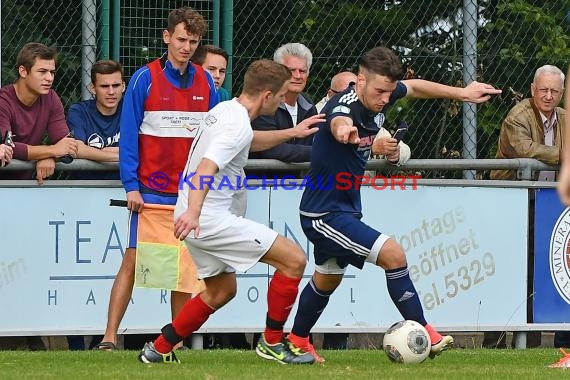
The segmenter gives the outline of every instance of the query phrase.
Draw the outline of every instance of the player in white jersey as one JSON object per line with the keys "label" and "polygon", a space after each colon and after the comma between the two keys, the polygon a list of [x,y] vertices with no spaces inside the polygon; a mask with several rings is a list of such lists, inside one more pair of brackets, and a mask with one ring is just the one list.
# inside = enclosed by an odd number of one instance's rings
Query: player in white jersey
{"label": "player in white jersey", "polygon": [[267,298],[268,306],[265,329],[256,348],[257,354],[264,358],[292,364],[310,364],[315,361],[312,355],[299,349],[283,337],[283,327],[297,296],[299,283],[302,277],[306,262],[305,255],[299,246],[265,226],[232,213],[232,204],[238,191],[236,185],[243,173],[249,151],[265,150],[290,139],[307,137],[317,131],[301,124],[294,128],[276,131],[251,131],[250,120],[261,115],[272,115],[283,100],[292,73],[287,67],[269,60],[259,60],[251,64],[245,74],[243,92],[239,97],[227,102],[220,103],[207,114],[194,141],[184,174],[180,181],[178,201],[175,212],[175,237],[185,241],[191,252],[199,274],[206,284],[206,290],[187,302],[172,323],[165,326],[160,336],[153,342],[147,343],[139,355],[139,360],[146,363],[169,363],[178,361],[172,352],[174,345],[201,327],[211,314],[231,300],[236,294],[236,271],[246,271],[260,261],[274,266],[276,270],[269,285]]}

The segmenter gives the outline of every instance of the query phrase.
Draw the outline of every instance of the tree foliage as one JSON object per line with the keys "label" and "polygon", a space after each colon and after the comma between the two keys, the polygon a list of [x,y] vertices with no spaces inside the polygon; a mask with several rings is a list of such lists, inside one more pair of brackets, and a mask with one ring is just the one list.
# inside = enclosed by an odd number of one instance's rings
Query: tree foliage
{"label": "tree foliage", "polygon": [[56,48],[58,52],[56,77],[54,88],[66,106],[80,99],[81,93],[81,0],[70,0],[65,2],[42,0],[19,1],[15,0],[1,0],[1,8],[2,46],[1,53],[2,85],[13,83],[17,77],[17,73],[15,65],[16,57],[22,46],[29,42],[40,42]]}
{"label": "tree foliage", "polygon": [[[281,0],[270,2],[262,1],[236,0],[234,11],[235,19],[234,44],[236,85],[250,60],[270,56],[279,45],[289,42],[302,42],[312,50],[314,57],[307,92],[314,98],[320,98],[327,88],[331,76],[344,69],[356,69],[356,62],[361,53],[374,46],[383,45],[391,47],[399,53],[410,75],[451,85],[463,86],[463,1],[380,1],[364,0],[356,1],[326,0],[304,1]],[[570,42],[564,18],[569,5],[568,0],[535,1],[525,0],[479,0],[477,17],[478,80],[490,83],[504,90],[504,94],[477,108],[478,158],[493,157],[501,121],[515,102],[515,94],[523,93],[526,97],[535,68],[547,63],[556,65],[564,70],[568,66]],[[411,126],[409,141],[415,158],[432,158],[441,156],[442,149],[462,151],[462,104],[454,101],[403,100],[390,112],[389,127],[394,128],[404,118]]]}
{"label": "tree foliage", "polygon": [[[391,47],[401,56],[408,76],[463,86],[463,0],[233,0],[233,93],[237,94],[241,87],[241,79],[249,63],[257,58],[271,58],[275,49],[286,42],[302,42],[312,50],[314,58],[306,91],[315,101],[323,96],[333,75],[342,70],[355,70],[358,57],[369,48],[380,45]],[[535,69],[548,62],[566,71],[570,58],[570,28],[565,20],[570,0],[478,0],[477,29],[477,79],[503,89],[503,94],[477,107],[477,138],[478,158],[493,157],[502,119],[519,98],[529,96],[529,89]],[[80,99],[81,39],[81,0],[57,1],[49,0],[2,0],[2,84],[15,80],[14,61],[18,50],[27,41],[38,41],[55,46],[59,52],[58,68],[55,88],[67,105]],[[442,149],[462,151],[462,104],[454,101],[403,99],[389,114],[388,127],[394,129],[401,120],[406,120],[411,128],[407,138],[415,158],[432,158],[441,156]],[[168,10],[181,5],[192,5],[211,20],[212,3],[208,1],[140,0],[135,7],[133,1],[122,1],[121,42],[122,60],[126,67],[128,76],[140,65],[160,54],[163,48],[160,34]],[[226,38],[223,24],[220,29],[222,39]]]}
{"label": "tree foliage", "polygon": [[[497,137],[502,120],[520,98],[530,96],[530,86],[537,68],[546,64],[555,65],[565,72],[570,62],[570,26],[565,19],[567,13],[570,9],[570,2],[566,0],[548,0],[542,1],[512,0],[507,2],[486,1],[481,14],[483,19],[489,20],[480,28],[478,46],[480,61],[480,74],[504,90],[499,102],[494,102],[491,106],[483,107],[479,114],[479,127],[482,139],[487,136]],[[487,147],[489,154],[494,154],[495,146],[484,146],[480,146],[483,153]]]}

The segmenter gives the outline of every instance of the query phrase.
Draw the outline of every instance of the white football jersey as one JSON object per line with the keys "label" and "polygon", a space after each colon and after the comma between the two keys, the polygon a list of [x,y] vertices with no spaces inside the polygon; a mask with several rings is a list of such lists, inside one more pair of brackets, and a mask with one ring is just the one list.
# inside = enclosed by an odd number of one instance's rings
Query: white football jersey
{"label": "white football jersey", "polygon": [[217,219],[231,213],[232,203],[243,194],[243,182],[245,175],[243,168],[247,162],[250,146],[253,138],[253,134],[247,109],[234,98],[230,101],[222,102],[209,111],[201,123],[199,129],[192,145],[184,172],[180,180],[178,198],[175,213],[175,219],[188,208],[188,194],[191,187],[190,181],[202,159],[206,158],[214,162],[218,166],[219,170],[213,178],[200,178],[199,186],[203,188],[206,183],[211,183],[210,188],[203,205],[201,215],[201,225],[203,218],[209,219],[213,218]]}

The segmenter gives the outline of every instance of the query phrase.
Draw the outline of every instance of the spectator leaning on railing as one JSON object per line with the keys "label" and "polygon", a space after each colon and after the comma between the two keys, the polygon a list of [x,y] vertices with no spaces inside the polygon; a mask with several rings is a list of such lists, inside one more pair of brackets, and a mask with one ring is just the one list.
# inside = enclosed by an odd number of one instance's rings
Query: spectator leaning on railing
{"label": "spectator leaning on railing", "polygon": [[[111,60],[103,60],[93,63],[91,70],[91,81],[90,90],[95,98],[72,104],[68,112],[67,121],[70,129],[78,144],[78,157],[99,162],[119,162],[119,124],[122,105],[122,97],[125,90],[125,85],[122,65],[118,62]],[[119,179],[119,171],[108,171],[86,172],[81,171],[71,173],[72,179]]]}
{"label": "spectator leaning on railing", "polygon": [[[66,156],[76,157],[77,153],[77,142],[72,138],[65,138],[70,133],[65,120],[64,110],[61,100],[52,88],[55,75],[56,61],[56,50],[40,43],[31,42],[24,45],[17,55],[16,64],[18,78],[14,84],[0,88],[0,136],[5,136],[8,131],[12,132],[14,141],[13,159],[29,161],[36,161],[36,178],[39,184],[54,173],[56,159]],[[32,179],[31,171],[0,171],[0,179]],[[43,146],[42,141],[46,132],[50,143]]]}
{"label": "spectator leaning on railing", "polygon": [[[279,106],[274,116],[259,116],[251,122],[254,130],[266,131],[292,128],[299,124],[314,126],[318,123],[324,122],[323,118],[318,114],[314,105],[306,95],[302,93],[306,86],[310,68],[312,63],[312,53],[305,45],[298,43],[289,43],[280,47],[275,51],[273,60],[286,66],[291,70],[293,76],[288,86],[284,101]],[[292,139],[265,151],[250,154],[250,158],[269,159],[276,159],[285,162],[310,162],[313,135],[302,139]]]}
{"label": "spectator leaning on railing", "polygon": [[[24,45],[17,55],[16,64],[18,78],[14,84],[0,88],[0,135],[2,139],[0,147],[0,156],[1,166],[5,166],[12,158],[29,161],[35,160],[36,178],[39,184],[54,173],[56,159],[68,155],[75,157],[77,153],[77,145],[75,140],[65,137],[70,133],[65,121],[64,110],[60,98],[51,87],[54,81],[56,62],[56,49],[38,43],[32,42]],[[32,179],[32,172],[28,170],[22,171],[4,171],[0,170],[0,179]],[[45,350],[44,342],[37,336],[26,336],[26,342],[29,350]],[[52,145],[43,145],[42,141],[46,132]]]}
{"label": "spectator leaning on railing", "polygon": [[[562,107],[557,107],[561,100],[564,90],[564,74],[558,67],[546,65],[537,69],[531,87],[531,98],[524,99],[512,108],[503,122],[500,133],[496,158],[534,158],[547,164],[554,165],[559,163],[561,153],[564,143],[566,111]],[[517,179],[515,170],[492,170],[491,179],[512,180]],[[555,181],[556,173],[552,171],[541,171],[535,179],[546,181]]]}

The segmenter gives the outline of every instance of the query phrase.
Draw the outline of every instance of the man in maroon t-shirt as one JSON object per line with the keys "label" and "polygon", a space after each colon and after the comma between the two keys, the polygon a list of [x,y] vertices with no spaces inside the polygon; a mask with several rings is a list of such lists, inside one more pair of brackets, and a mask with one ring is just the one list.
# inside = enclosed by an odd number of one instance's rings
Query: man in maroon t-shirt
{"label": "man in maroon t-shirt", "polygon": [[[18,54],[16,64],[19,77],[14,84],[0,88],[0,136],[5,136],[7,131],[11,131],[14,136],[13,158],[19,160],[36,161],[36,177],[38,184],[42,184],[44,179],[50,176],[54,173],[56,159],[68,155],[76,158],[77,152],[77,144],[74,138],[65,138],[70,133],[65,118],[63,105],[58,95],[51,89],[54,79],[56,50],[42,44],[33,42],[25,44]],[[27,171],[14,172],[0,169],[0,179],[31,179],[31,173]],[[42,141],[46,132],[51,145],[43,145]]]}

